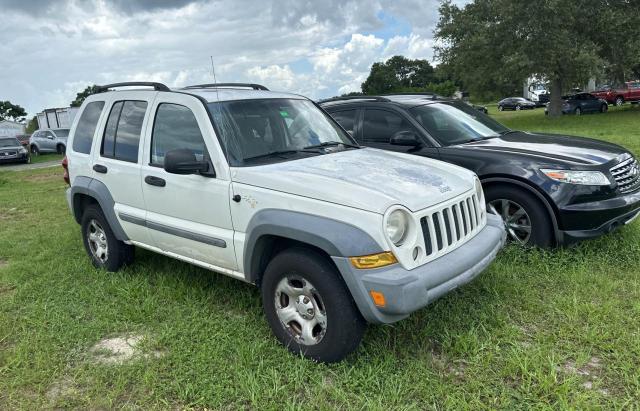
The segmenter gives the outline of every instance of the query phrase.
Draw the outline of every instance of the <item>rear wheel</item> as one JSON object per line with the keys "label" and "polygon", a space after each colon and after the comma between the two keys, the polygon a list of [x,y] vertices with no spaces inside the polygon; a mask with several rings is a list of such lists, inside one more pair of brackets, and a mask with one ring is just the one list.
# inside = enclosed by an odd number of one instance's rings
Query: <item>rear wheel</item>
{"label": "rear wheel", "polygon": [[328,363],[340,361],[359,346],[366,327],[366,324],[335,267],[324,256],[310,249],[300,248],[294,248],[283,251],[273,258],[266,268],[262,282],[262,299],[265,315],[273,332],[279,341],[293,353],[300,354],[313,360]]}
{"label": "rear wheel", "polygon": [[581,115],[582,113],[582,109],[579,107],[577,107],[574,112],[576,116],[577,115]]}
{"label": "rear wheel", "polygon": [[66,149],[64,145],[60,144],[58,146],[57,144],[56,150],[58,154],[65,154]]}
{"label": "rear wheel", "polygon": [[502,218],[510,241],[527,246],[550,247],[553,243],[553,233],[550,218],[544,205],[532,194],[522,189],[507,185],[490,185],[485,191],[488,210]]}
{"label": "rear wheel", "polygon": [[86,251],[95,267],[104,269],[112,272],[117,271],[125,265],[132,263],[134,256],[134,247],[118,240],[113,233],[102,211],[99,206],[93,204],[86,207],[81,222],[83,241]]}
{"label": "rear wheel", "polygon": [[618,106],[622,106],[624,103],[624,98],[622,96],[618,96],[615,101],[615,105]]}

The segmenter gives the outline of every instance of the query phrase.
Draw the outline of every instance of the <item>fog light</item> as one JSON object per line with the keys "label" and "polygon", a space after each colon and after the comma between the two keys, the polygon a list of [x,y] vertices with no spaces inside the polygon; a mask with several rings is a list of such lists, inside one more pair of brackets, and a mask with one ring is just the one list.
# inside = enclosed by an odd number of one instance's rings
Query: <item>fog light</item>
{"label": "fog light", "polygon": [[385,298],[383,293],[374,290],[370,290],[370,295],[375,305],[379,307],[385,307],[386,303]]}
{"label": "fog light", "polygon": [[393,253],[389,252],[384,252],[382,253],[364,256],[354,257],[350,257],[350,261],[355,268],[362,269],[367,269],[383,267],[392,264],[397,263],[397,260]]}

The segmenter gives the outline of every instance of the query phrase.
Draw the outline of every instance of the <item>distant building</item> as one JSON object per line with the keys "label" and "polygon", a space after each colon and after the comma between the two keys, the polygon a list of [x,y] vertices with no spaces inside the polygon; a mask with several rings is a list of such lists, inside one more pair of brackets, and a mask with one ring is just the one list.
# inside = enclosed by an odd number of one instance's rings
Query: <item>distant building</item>
{"label": "distant building", "polygon": [[47,109],[42,112],[37,114],[37,118],[39,129],[58,128],[70,128],[74,118],[79,109],[78,107],[69,107],[65,108],[55,108]]}
{"label": "distant building", "polygon": [[15,137],[19,135],[25,134],[25,125],[23,124],[7,120],[2,120],[4,121],[0,121],[0,137]]}

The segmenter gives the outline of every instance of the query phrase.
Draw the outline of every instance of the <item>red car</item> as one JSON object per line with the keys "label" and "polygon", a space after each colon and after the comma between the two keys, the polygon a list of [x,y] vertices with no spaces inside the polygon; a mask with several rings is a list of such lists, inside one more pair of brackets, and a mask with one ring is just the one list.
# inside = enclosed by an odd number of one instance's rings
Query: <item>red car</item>
{"label": "red car", "polygon": [[636,80],[637,81],[626,82],[624,88],[613,88],[609,86],[605,86],[596,91],[592,92],[591,94],[597,97],[605,100],[610,104],[615,104],[616,106],[620,106],[626,102],[640,102],[640,81]]}

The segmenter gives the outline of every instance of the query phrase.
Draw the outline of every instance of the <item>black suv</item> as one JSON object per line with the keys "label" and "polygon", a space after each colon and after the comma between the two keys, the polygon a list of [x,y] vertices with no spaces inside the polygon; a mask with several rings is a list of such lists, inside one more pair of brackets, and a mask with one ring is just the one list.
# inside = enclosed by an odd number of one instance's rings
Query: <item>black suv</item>
{"label": "black suv", "polygon": [[502,217],[511,239],[520,243],[544,247],[556,244],[566,244],[601,235],[630,222],[640,211],[640,175],[638,163],[628,150],[614,144],[587,138],[547,134],[537,134],[511,130],[484,114],[462,102],[425,94],[360,96],[324,100],[319,104],[363,145],[381,149],[430,157],[465,167],[476,172],[482,181],[489,209]]}

